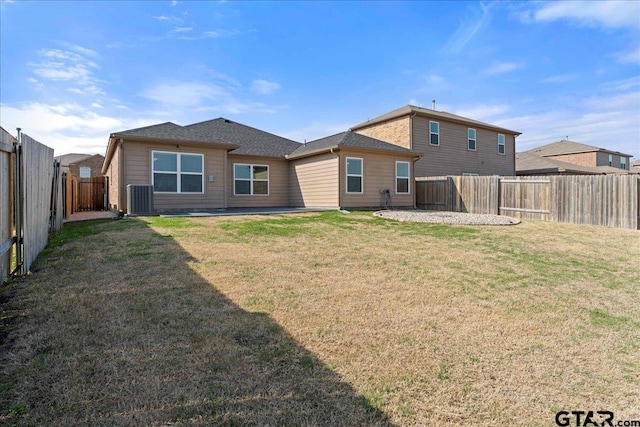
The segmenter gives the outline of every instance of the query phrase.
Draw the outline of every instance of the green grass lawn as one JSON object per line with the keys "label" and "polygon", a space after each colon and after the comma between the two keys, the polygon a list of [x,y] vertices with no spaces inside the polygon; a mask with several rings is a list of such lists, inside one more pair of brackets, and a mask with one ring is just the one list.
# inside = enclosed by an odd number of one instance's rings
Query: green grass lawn
{"label": "green grass lawn", "polygon": [[1,323],[0,425],[248,425],[303,426],[321,425],[440,426],[552,425],[557,411],[612,410],[618,420],[640,420],[640,233],[631,230],[526,221],[515,227],[469,227],[393,222],[362,212],[347,214],[326,212],[269,217],[149,218],[70,224],[50,238],[50,244],[33,266],[33,274],[3,286],[0,291]]}

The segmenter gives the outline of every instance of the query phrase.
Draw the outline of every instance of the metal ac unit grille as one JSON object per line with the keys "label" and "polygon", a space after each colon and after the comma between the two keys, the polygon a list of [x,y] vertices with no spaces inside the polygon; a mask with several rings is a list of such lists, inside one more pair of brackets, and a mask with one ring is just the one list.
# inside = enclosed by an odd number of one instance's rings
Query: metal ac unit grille
{"label": "metal ac unit grille", "polygon": [[131,185],[127,185],[127,213],[130,215],[145,215],[153,213],[153,186],[149,185]]}

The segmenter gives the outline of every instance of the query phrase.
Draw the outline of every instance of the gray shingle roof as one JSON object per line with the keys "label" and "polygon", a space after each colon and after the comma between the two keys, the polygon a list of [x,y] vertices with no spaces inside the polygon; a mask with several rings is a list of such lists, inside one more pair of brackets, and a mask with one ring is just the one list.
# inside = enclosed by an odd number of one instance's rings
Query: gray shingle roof
{"label": "gray shingle roof", "polygon": [[341,133],[309,142],[299,147],[298,149],[291,153],[289,157],[300,157],[329,149],[335,147],[345,147],[389,151],[407,154],[416,154],[414,151],[392,144],[350,131],[346,131]]}
{"label": "gray shingle roof", "polygon": [[361,123],[352,127],[350,130],[356,130],[375,124],[412,114],[416,114],[438,120],[446,120],[465,124],[478,127],[486,128],[510,134],[519,135],[522,133],[515,131],[472,119],[446,112],[409,105],[405,106]]}
{"label": "gray shingle roof", "polygon": [[186,126],[183,128],[202,138],[212,138],[229,143],[239,145],[240,147],[230,152],[230,154],[263,156],[268,157],[283,157],[300,147],[300,143],[263,131],[244,125],[222,118],[206,121]]}
{"label": "gray shingle roof", "polygon": [[73,164],[89,158],[93,156],[92,154],[71,153],[67,154],[61,155],[54,158],[60,162],[61,166],[68,166],[71,164]]}
{"label": "gray shingle roof", "polygon": [[590,152],[598,151],[617,154],[631,157],[631,155],[589,145],[567,140],[563,140],[530,149],[524,152],[538,155],[539,156],[552,156],[557,155]]}

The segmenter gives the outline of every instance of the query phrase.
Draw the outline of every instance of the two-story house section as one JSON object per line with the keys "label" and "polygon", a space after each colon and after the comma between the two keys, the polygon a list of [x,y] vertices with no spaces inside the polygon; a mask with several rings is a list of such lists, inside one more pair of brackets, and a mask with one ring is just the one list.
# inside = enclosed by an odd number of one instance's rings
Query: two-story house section
{"label": "two-story house section", "polygon": [[424,155],[415,165],[415,176],[420,177],[449,175],[502,175],[511,176],[515,175],[515,138],[522,133],[445,112],[408,105],[354,126],[351,131],[404,147]]}
{"label": "two-story house section", "polygon": [[[630,169],[630,161],[631,155],[603,148],[593,146],[572,141],[566,139],[531,149],[525,152],[530,154],[587,167],[608,167],[620,169],[627,171]],[[607,169],[602,171],[606,173]]]}

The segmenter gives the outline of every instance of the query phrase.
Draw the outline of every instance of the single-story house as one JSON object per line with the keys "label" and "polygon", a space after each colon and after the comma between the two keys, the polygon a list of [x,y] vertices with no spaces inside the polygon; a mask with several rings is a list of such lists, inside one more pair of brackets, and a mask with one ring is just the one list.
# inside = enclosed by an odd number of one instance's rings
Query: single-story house
{"label": "single-story house", "polygon": [[55,157],[55,160],[59,161],[62,172],[67,172],[78,178],[102,177],[101,169],[104,162],[104,156],[97,154],[94,154],[71,153]]}
{"label": "single-story house", "polygon": [[127,185],[153,185],[153,212],[188,211],[201,211],[230,208],[288,207],[372,208],[380,206],[382,191],[389,189],[393,206],[414,207],[414,164],[421,156],[415,151],[349,131],[303,144],[223,118],[182,126],[170,122],[113,133],[109,138],[102,173],[109,177],[109,208],[127,211]]}

